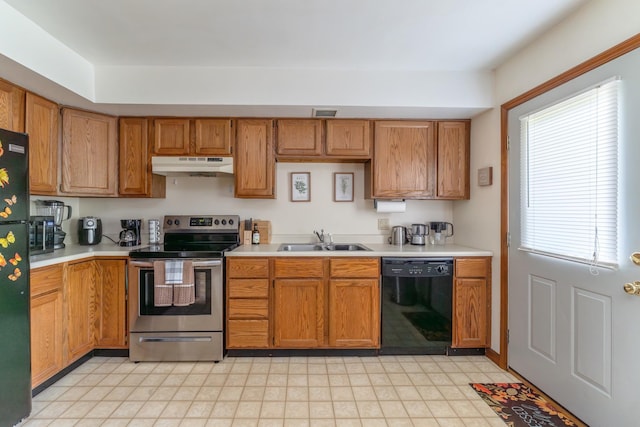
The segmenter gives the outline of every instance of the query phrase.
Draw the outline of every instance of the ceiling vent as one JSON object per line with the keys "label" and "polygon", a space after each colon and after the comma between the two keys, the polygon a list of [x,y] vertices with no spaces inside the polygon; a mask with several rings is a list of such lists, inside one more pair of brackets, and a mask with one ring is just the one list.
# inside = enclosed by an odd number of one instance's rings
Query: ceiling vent
{"label": "ceiling vent", "polygon": [[337,113],[337,110],[329,109],[313,109],[312,112],[312,116],[315,117],[335,117]]}

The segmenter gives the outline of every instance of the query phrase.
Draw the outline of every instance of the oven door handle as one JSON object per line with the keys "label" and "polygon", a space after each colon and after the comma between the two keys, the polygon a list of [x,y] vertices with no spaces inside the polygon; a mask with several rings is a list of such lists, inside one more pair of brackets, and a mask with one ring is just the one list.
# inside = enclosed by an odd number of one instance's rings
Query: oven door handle
{"label": "oven door handle", "polygon": [[[207,267],[222,266],[222,260],[218,259],[214,259],[212,260],[203,260],[193,261],[192,265],[194,268]],[[153,262],[145,261],[136,261],[130,260],[129,262],[131,266],[137,267],[148,268],[153,268]]]}

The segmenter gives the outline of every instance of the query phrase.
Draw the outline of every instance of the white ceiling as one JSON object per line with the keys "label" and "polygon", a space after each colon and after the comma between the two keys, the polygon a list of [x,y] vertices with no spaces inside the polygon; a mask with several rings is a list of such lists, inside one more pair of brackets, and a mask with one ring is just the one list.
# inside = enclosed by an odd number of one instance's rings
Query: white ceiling
{"label": "white ceiling", "polygon": [[398,70],[487,72],[587,0],[324,0],[320,1],[286,0],[3,0],[8,4],[96,67],[114,66],[121,67],[143,66],[160,67],[234,67],[329,70]]}

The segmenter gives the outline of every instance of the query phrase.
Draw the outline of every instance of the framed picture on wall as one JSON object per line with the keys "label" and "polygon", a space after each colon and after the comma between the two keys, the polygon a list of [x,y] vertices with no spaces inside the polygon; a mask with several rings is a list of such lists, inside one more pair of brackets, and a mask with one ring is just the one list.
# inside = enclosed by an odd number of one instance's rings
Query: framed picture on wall
{"label": "framed picture on wall", "polygon": [[354,173],[334,173],[333,187],[334,189],[334,198],[333,198],[335,202],[353,202],[354,198]]}
{"label": "framed picture on wall", "polygon": [[310,172],[292,172],[290,178],[290,196],[292,202],[310,202]]}

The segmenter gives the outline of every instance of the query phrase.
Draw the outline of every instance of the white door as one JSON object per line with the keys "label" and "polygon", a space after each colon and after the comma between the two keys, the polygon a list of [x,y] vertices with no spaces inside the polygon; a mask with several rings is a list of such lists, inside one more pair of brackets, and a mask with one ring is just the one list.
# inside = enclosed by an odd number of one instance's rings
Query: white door
{"label": "white door", "polygon": [[[509,227],[511,235],[509,254],[509,332],[508,363],[510,367],[591,426],[640,426],[640,362],[640,296],[626,294],[623,288],[625,283],[640,280],[640,267],[633,264],[629,258],[632,253],[640,250],[640,166],[640,53],[636,50],[518,107],[509,112],[510,151],[509,156]],[[562,99],[614,76],[621,78],[619,110],[620,139],[619,148],[618,245],[618,269],[592,268],[587,265],[520,250],[521,239],[520,210],[520,116],[548,105],[552,99]]]}

